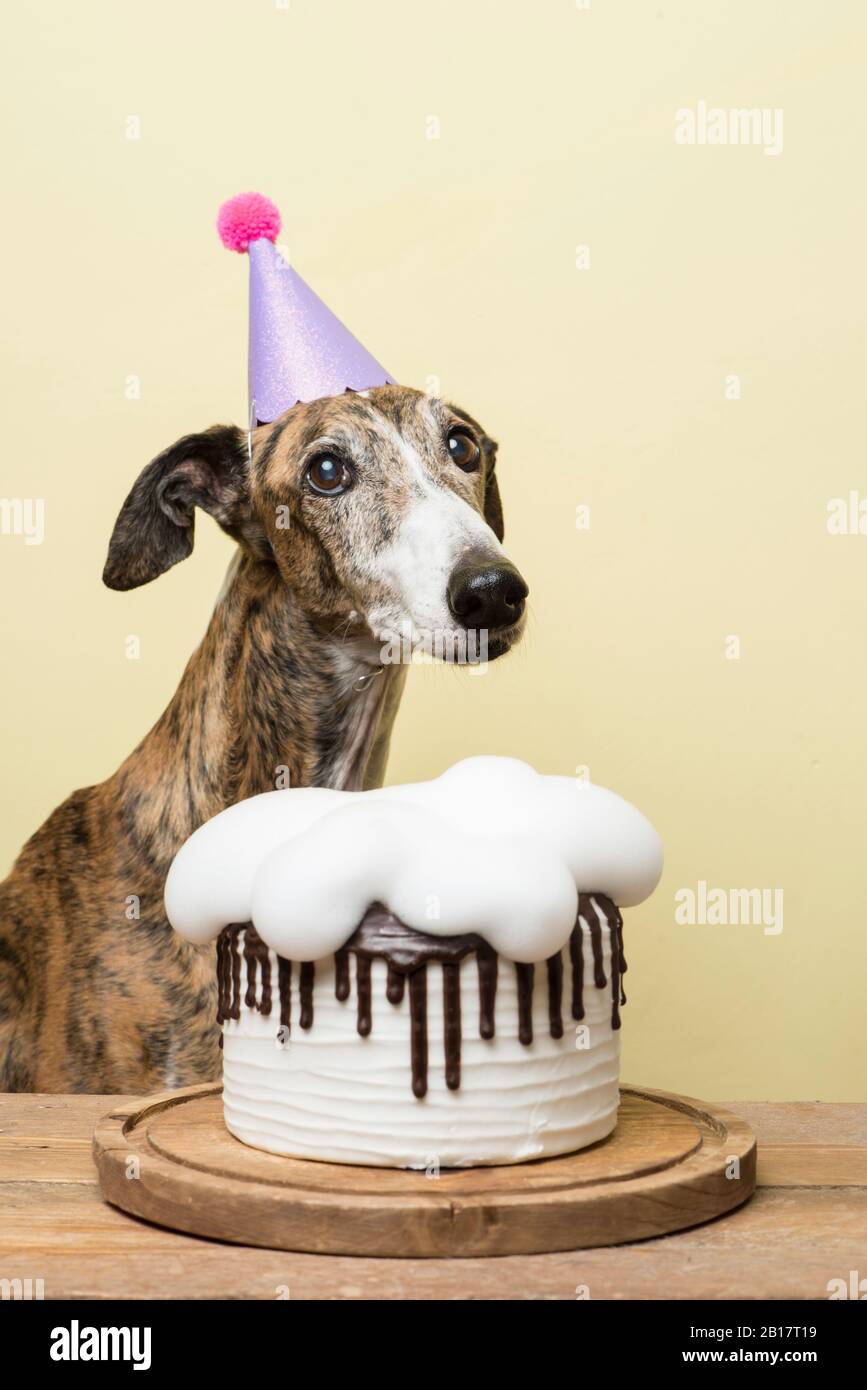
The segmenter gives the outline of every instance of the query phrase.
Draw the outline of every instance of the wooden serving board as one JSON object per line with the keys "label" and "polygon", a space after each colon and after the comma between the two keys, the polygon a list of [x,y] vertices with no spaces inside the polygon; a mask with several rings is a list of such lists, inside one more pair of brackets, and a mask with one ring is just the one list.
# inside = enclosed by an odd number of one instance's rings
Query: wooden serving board
{"label": "wooden serving board", "polygon": [[742,1204],[755,1188],[756,1142],[748,1124],[720,1108],[667,1093],[624,1087],[616,1131],[607,1139],[572,1155],[507,1166],[443,1170],[439,1175],[291,1159],[249,1148],[229,1134],[223,1123],[220,1085],[205,1085],[126,1104],[98,1121],[92,1146],[104,1197],[125,1211],[174,1230],[245,1245],[323,1254],[426,1257],[532,1254],[617,1244],[668,1233],[711,1220]]}

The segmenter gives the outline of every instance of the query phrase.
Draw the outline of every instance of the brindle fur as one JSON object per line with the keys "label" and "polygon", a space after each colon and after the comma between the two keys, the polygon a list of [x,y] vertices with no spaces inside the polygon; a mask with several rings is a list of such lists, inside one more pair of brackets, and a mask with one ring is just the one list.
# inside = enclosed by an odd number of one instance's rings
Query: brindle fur
{"label": "brindle fur", "polygon": [[[388,387],[299,406],[248,437],[232,426],[184,438],[146,467],[123,506],[112,538],[104,578],[109,587],[127,589],[154,578],[192,551],[194,507],[208,511],[239,544],[204,640],[190,660],[174,698],[154,727],[108,781],[73,793],[26,844],[0,892],[0,1090],[142,1092],[214,1079],[219,1073],[214,947],[195,948],[172,933],[163,911],[163,885],[171,860],[183,841],[204,821],[237,800],[274,788],[279,769],[288,769],[289,784],[353,788],[380,784],[405,669],[387,666],[359,692],[358,675],[378,669],[378,649],[363,616],[381,600],[374,557],[390,540],[413,487],[400,460],[401,440],[412,444],[437,482],[463,495],[502,537],[502,517],[493,469],[496,447],[470,417],[408,389]],[[324,435],[364,464],[366,497],[316,498],[302,484],[307,449]],[[483,445],[484,465],[479,475],[463,475],[442,452],[443,431],[457,416],[471,424]]]}

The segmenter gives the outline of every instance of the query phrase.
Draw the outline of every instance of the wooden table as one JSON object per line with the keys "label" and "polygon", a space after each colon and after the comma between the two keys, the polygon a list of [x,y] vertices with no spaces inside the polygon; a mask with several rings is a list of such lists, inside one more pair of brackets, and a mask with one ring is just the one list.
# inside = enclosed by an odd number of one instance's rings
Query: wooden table
{"label": "wooden table", "polygon": [[758,1191],[745,1207],[719,1220],[687,1232],[624,1246],[550,1255],[457,1260],[402,1260],[300,1255],[212,1243],[150,1226],[109,1207],[101,1197],[89,1151],[94,1122],[125,1099],[117,1096],[30,1096],[0,1095],[0,1279],[43,1279],[45,1298],[138,1298],[305,1299],[575,1299],[578,1286],[587,1286],[590,1298],[680,1299],[827,1299],[829,1279],[867,1276],[867,1104],[722,1102],[752,1125],[759,1142]]}

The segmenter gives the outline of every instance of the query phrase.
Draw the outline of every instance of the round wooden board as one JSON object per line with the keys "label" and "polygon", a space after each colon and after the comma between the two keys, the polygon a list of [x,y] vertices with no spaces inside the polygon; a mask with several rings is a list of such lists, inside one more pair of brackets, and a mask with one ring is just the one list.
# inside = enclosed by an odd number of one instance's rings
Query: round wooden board
{"label": "round wooden board", "polygon": [[180,1231],[234,1243],[305,1252],[400,1257],[446,1257],[540,1253],[630,1242],[706,1222],[742,1204],[754,1191],[756,1144],[747,1123],[718,1108],[662,1092],[623,1087],[617,1129],[608,1139],[571,1155],[508,1166],[444,1170],[436,1177],[417,1172],[295,1160],[254,1150],[232,1137],[223,1124],[220,1085],[208,1085],[160,1095],[112,1112],[100,1121],[94,1133],[94,1154],[105,1199],[136,1216]]}

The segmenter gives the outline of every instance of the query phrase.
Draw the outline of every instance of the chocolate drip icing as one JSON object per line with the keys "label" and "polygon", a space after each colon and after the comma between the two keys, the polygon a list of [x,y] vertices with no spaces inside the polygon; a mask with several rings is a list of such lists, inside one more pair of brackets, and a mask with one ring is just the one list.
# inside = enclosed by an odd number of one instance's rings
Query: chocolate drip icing
{"label": "chocolate drip icing", "polygon": [[520,1042],[525,1045],[531,1044],[533,1039],[532,1004],[535,973],[535,967],[531,964],[517,963],[516,967],[518,1002],[518,1034]]}
{"label": "chocolate drip icing", "polygon": [[217,945],[218,1023],[240,1018],[240,989],[241,963],[238,948],[238,937],[244,929],[244,924],[230,924],[222,932]]}
{"label": "chocolate drip icing", "polygon": [[373,959],[383,959],[387,966],[386,997],[394,1006],[402,1002],[408,976],[410,1015],[413,1093],[420,1098],[426,1094],[428,1069],[426,968],[429,963],[441,965],[443,970],[444,1042],[447,1087],[457,1089],[460,1083],[461,1020],[459,967],[462,959],[472,952],[477,952],[480,974],[485,967],[487,980],[491,978],[490,959],[493,958],[493,987],[482,993],[482,1012],[493,1036],[493,1010],[496,973],[496,955],[484,940],[476,934],[436,937],[407,927],[380,905],[374,904],[344,948],[357,958],[358,1002],[358,1031],[364,1035],[370,1032],[370,966]]}
{"label": "chocolate drip icing", "polygon": [[597,989],[604,989],[607,983],[604,968],[601,923],[592,897],[582,895],[579,905],[579,914],[583,915],[589,927],[594,971],[594,983]]}
{"label": "chocolate drip icing", "polygon": [[617,1030],[621,1027],[620,1009],[620,983],[619,960],[612,934],[611,967],[611,997],[612,1001],[611,1018],[612,1029]]}
{"label": "chocolate drip icing", "polygon": [[569,944],[572,973],[572,1019],[578,1022],[584,1018],[583,989],[584,970],[582,933],[580,923],[580,899],[579,901],[579,920],[571,935]]}
{"label": "chocolate drip icing", "polygon": [[498,969],[498,958],[496,952],[483,941],[476,951],[478,975],[480,1004],[479,1032],[482,1039],[489,1040],[495,1036],[495,1020],[494,1016]]}
{"label": "chocolate drip icing", "polygon": [[[237,948],[239,934],[244,928],[243,924],[232,924],[224,929],[217,941],[217,1021],[220,1026],[229,1018],[240,1019],[240,961]],[[263,990],[266,981],[270,982],[270,961],[268,961],[267,976],[263,971]],[[250,968],[255,969],[255,963],[251,956],[248,960],[248,977]],[[220,1049],[224,1045],[221,1032],[220,1041]],[[248,995],[251,990],[248,984]]]}
{"label": "chocolate drip icing", "polygon": [[621,1027],[620,1007],[626,1003],[626,997],[622,983],[622,977],[627,968],[623,947],[623,928],[622,917],[617,907],[611,904],[613,916],[609,919],[611,947],[612,1005],[611,1026],[615,1031]]}
{"label": "chocolate drip icing", "polygon": [[371,958],[359,956],[356,961],[357,1011],[357,1031],[362,1036],[369,1036],[372,1026],[371,985]]}
{"label": "chocolate drip icing", "polygon": [[562,1006],[563,962],[562,953],[558,953],[547,960],[548,985],[549,1027],[551,1036],[556,1039],[563,1037]]}
{"label": "chocolate drip icing", "polygon": [[611,904],[615,919],[613,933],[616,938],[620,980],[620,1006],[626,1005],[627,1000],[623,986],[622,979],[628,968],[624,953],[623,938],[623,922],[621,914],[615,905]]}
{"label": "chocolate drip icing", "polygon": [[292,969],[291,962],[278,957],[278,985],[280,1004],[280,1025],[288,1030],[291,1024],[291,983]]}
{"label": "chocolate drip icing", "polygon": [[[245,931],[244,936],[244,948],[243,953],[247,968],[247,987],[244,1001],[247,1008],[256,1008],[267,1017],[271,1011],[271,967],[269,950],[256,933]],[[261,985],[260,998],[258,1002],[256,984],[257,966],[261,974]]]}
{"label": "chocolate drip icing", "polygon": [[229,937],[228,929],[223,929],[216,942],[217,999],[217,1022],[221,1025],[228,1016],[228,1011],[226,999],[227,991],[227,954]]}
{"label": "chocolate drip icing", "polygon": [[300,1010],[299,1024],[301,1028],[306,1030],[312,1027],[313,1021],[313,991],[315,979],[315,969],[314,962],[301,962],[299,982]]}
{"label": "chocolate drip icing", "polygon": [[426,1094],[427,1086],[428,1052],[427,1027],[427,964],[423,963],[410,974],[409,986],[411,1051],[412,1087],[414,1095],[420,1099]]}
{"label": "chocolate drip icing", "polygon": [[[495,1034],[495,1008],[499,960],[493,948],[477,933],[442,937],[423,933],[404,925],[380,904],[373,904],[346,945],[335,954],[335,996],[344,1003],[351,993],[349,956],[356,957],[357,1032],[363,1037],[372,1033],[372,962],[381,958],[387,965],[386,998],[394,1007],[403,1001],[408,978],[413,1093],[420,1099],[427,1093],[428,1075],[427,965],[440,965],[442,974],[446,1087],[453,1090],[460,1087],[462,1028],[460,964],[467,955],[475,953],[478,973],[480,1038],[491,1039]],[[571,1015],[576,1022],[584,1018],[584,938],[589,937],[595,988],[602,990],[609,984],[604,969],[602,925],[608,926],[610,949],[611,1027],[620,1028],[620,1007],[626,1002],[621,980],[627,968],[623,948],[622,919],[618,909],[605,896],[581,894],[577,919],[569,944],[572,979]],[[271,966],[269,950],[249,923],[225,927],[217,943],[218,1022],[240,1018],[241,992],[240,932],[244,933],[243,956],[247,971],[244,1003],[268,1017],[272,1009]],[[532,1045],[535,966],[517,962],[518,1036],[522,1045]],[[549,1032],[554,1039],[563,1037],[563,955],[560,951],[546,961]],[[314,962],[301,962],[299,971],[300,1027],[308,1029],[313,1025]],[[277,957],[277,975],[281,1027],[290,1027],[292,963]]]}
{"label": "chocolate drip icing", "polygon": [[[584,1016],[583,994],[584,968],[581,923],[586,923],[589,932],[594,974],[594,984],[597,989],[605,989],[607,982],[604,969],[602,936],[600,913],[609,928],[612,975],[622,973],[619,967],[619,950],[615,941],[615,921],[621,921],[618,910],[610,900],[600,895],[580,894],[579,899],[578,922],[570,940],[570,955],[573,971],[572,1017],[579,1022]],[[612,1005],[612,1027],[619,1027],[619,1015],[616,1004]]]}
{"label": "chocolate drip icing", "polygon": [[343,947],[335,953],[335,995],[338,1001],[343,1002],[349,998],[350,990],[349,955]]}
{"label": "chocolate drip icing", "polygon": [[461,1022],[460,965],[452,963],[444,963],[442,967],[443,987],[445,1070],[446,1086],[454,1091],[460,1087],[461,1058],[461,1039],[462,1035]]}
{"label": "chocolate drip icing", "polygon": [[240,1019],[240,999],[241,959],[237,947],[241,926],[235,926],[233,932],[230,943],[231,991],[230,1017],[234,1020]]}
{"label": "chocolate drip icing", "polygon": [[386,997],[391,1004],[398,1005],[403,1001],[406,976],[398,971],[389,963],[387,967],[387,974]]}

